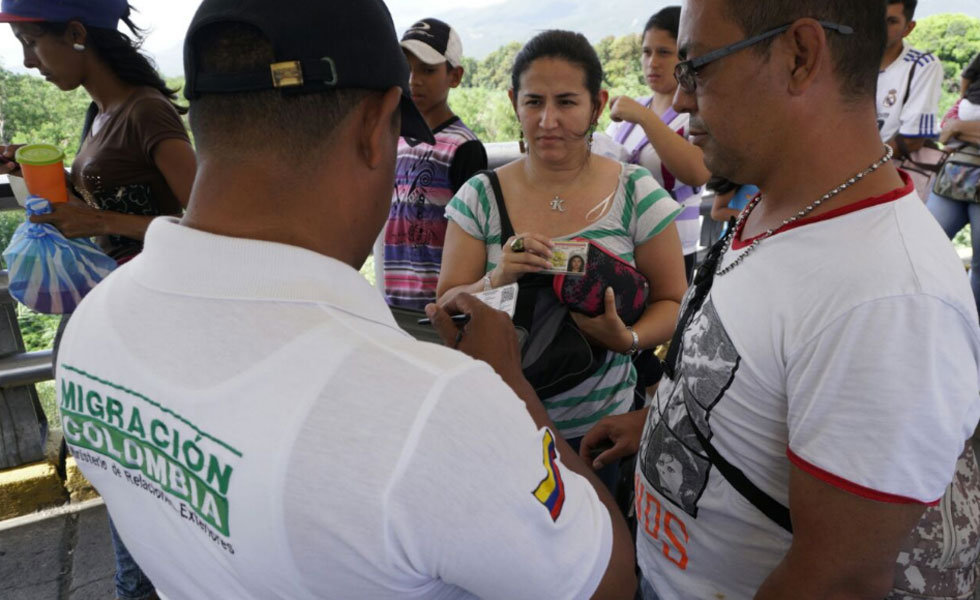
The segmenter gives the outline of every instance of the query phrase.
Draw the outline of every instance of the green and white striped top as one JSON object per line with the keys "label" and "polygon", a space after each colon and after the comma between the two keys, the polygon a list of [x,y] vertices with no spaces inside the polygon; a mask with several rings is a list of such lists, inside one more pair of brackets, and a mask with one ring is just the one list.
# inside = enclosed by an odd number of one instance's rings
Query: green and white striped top
{"label": "green and white striped top", "polygon": [[[663,231],[683,210],[643,167],[623,164],[618,186],[613,196],[611,207],[605,216],[581,230],[557,239],[585,239],[595,242],[635,266],[634,249]],[[599,420],[608,415],[622,414],[630,408],[636,376],[629,356],[609,351],[603,366],[594,375],[571,390],[542,400],[549,414],[566,439],[581,437]],[[486,272],[495,267],[501,256],[501,224],[493,189],[488,177],[481,174],[473,177],[459,189],[446,208],[446,216],[471,236],[484,242],[487,248]]]}

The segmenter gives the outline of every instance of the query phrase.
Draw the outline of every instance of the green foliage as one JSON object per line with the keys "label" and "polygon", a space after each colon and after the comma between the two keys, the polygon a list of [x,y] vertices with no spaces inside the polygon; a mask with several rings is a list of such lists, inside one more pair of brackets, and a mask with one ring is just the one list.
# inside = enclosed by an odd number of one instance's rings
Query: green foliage
{"label": "green foliage", "polygon": [[0,143],[52,143],[66,152],[66,162],[71,162],[78,148],[83,121],[90,99],[82,88],[66,93],[42,79],[29,75],[17,75],[0,68]]}
{"label": "green foliage", "polygon": [[62,424],[60,420],[60,412],[57,401],[56,390],[53,380],[37,383],[35,386],[41,406],[46,417],[50,430],[58,430],[62,429]]}
{"label": "green foliage", "polygon": [[44,314],[35,312],[22,305],[17,305],[17,317],[26,350],[30,352],[52,348],[54,339],[60,320],[61,316]]}
{"label": "green foliage", "polygon": [[[22,210],[0,212],[0,250],[8,246],[12,238],[13,233],[20,224],[24,222],[25,215]],[[7,266],[0,256],[0,266],[6,270]]]}
{"label": "green foliage", "polygon": [[468,57],[463,57],[461,63],[464,70],[463,78],[462,78],[460,86],[462,88],[468,88],[473,87],[473,78],[480,64],[474,58]]}
{"label": "green foliage", "polygon": [[604,71],[605,85],[612,91],[617,91],[616,95],[640,96],[649,94],[649,90],[645,82],[640,60],[642,48],[642,37],[638,34],[631,34],[617,38],[610,36],[602,39],[595,47]]}
{"label": "green foliage", "polygon": [[908,43],[919,49],[930,51],[942,61],[946,72],[947,79],[958,78],[961,71],[980,50],[980,19],[961,14],[941,14],[927,17],[918,21],[915,30],[907,37]]}
{"label": "green foliage", "polygon": [[470,75],[470,86],[505,91],[511,87],[511,71],[514,59],[522,46],[519,42],[511,42],[490,53],[487,57],[478,63],[474,63],[474,67]]}
{"label": "green foliage", "polygon": [[461,88],[452,91],[450,98],[450,107],[477,135],[484,142],[516,140],[520,133],[518,122],[506,91],[481,87]]}
{"label": "green foliage", "polygon": [[953,239],[953,244],[958,248],[963,248],[972,249],[971,232],[971,227],[968,223],[964,228],[959,231]]}
{"label": "green foliage", "polygon": [[961,14],[941,14],[927,17],[918,21],[915,29],[907,38],[909,44],[919,49],[933,52],[942,63],[945,73],[942,98],[940,104],[940,118],[949,109],[959,96],[961,72],[980,51],[980,19]]}

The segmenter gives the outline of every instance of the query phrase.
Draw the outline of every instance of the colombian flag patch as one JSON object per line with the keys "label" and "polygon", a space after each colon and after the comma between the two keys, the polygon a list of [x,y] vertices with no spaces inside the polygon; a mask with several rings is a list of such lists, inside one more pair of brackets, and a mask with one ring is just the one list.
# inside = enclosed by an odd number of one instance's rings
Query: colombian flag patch
{"label": "colombian flag patch", "polygon": [[542,442],[543,446],[543,461],[546,471],[546,475],[533,492],[534,497],[549,510],[552,520],[556,522],[560,515],[565,499],[565,490],[558,466],[555,440],[550,430],[546,429]]}

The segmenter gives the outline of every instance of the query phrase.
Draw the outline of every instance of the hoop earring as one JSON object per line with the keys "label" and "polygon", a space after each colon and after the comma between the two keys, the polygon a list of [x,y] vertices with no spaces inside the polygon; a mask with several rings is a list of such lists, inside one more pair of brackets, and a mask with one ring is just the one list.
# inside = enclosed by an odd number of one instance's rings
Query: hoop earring
{"label": "hoop earring", "polygon": [[84,51],[86,49],[85,45],[78,43],[74,43],[73,45],[73,49],[80,52]]}
{"label": "hoop earring", "polygon": [[519,145],[519,150],[521,154],[526,154],[527,152],[526,144],[525,143],[523,129],[520,130]]}

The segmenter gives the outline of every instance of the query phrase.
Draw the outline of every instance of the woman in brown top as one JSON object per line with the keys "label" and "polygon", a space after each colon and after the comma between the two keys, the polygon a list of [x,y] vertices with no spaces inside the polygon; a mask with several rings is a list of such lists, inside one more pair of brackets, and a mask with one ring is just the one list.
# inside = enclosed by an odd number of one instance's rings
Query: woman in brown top
{"label": "woman in brown top", "polygon": [[[175,103],[176,91],[168,89],[148,58],[138,51],[139,31],[130,20],[126,0],[93,3],[77,0],[41,1],[17,4],[0,15],[0,21],[9,22],[23,47],[25,67],[36,69],[49,81],[66,92],[82,86],[92,98],[80,148],[69,175],[73,199],[67,204],[54,205],[52,214],[32,217],[35,222],[50,222],[68,237],[97,237],[101,248],[122,263],[139,253],[146,228],[153,216],[179,214],[188,199],[196,168],[195,155],[179,115],[187,111]],[[136,36],[136,41],[115,29],[121,19]],[[5,157],[13,158],[16,146],[0,147]],[[0,161],[0,175],[11,170],[15,165]]]}
{"label": "woman in brown top", "polygon": [[[53,213],[31,217],[34,222],[50,222],[67,237],[97,237],[101,248],[122,264],[139,253],[148,224],[155,216],[179,214],[187,204],[196,170],[196,158],[179,115],[187,111],[175,103],[176,92],[168,88],[148,58],[139,52],[140,32],[129,18],[130,8],[125,0],[33,0],[29,2],[4,2],[0,22],[9,22],[23,49],[25,67],[37,69],[47,80],[66,92],[82,86],[93,100],[86,117],[81,146],[68,177],[72,193],[69,203],[52,205]],[[122,600],[149,600],[157,597],[153,585],[136,564],[109,521],[116,557],[116,597]],[[0,174],[19,175],[17,164],[10,162],[18,146],[0,146]],[[134,35],[135,40],[116,30],[122,20]],[[65,315],[55,339],[55,352],[67,319]]]}

